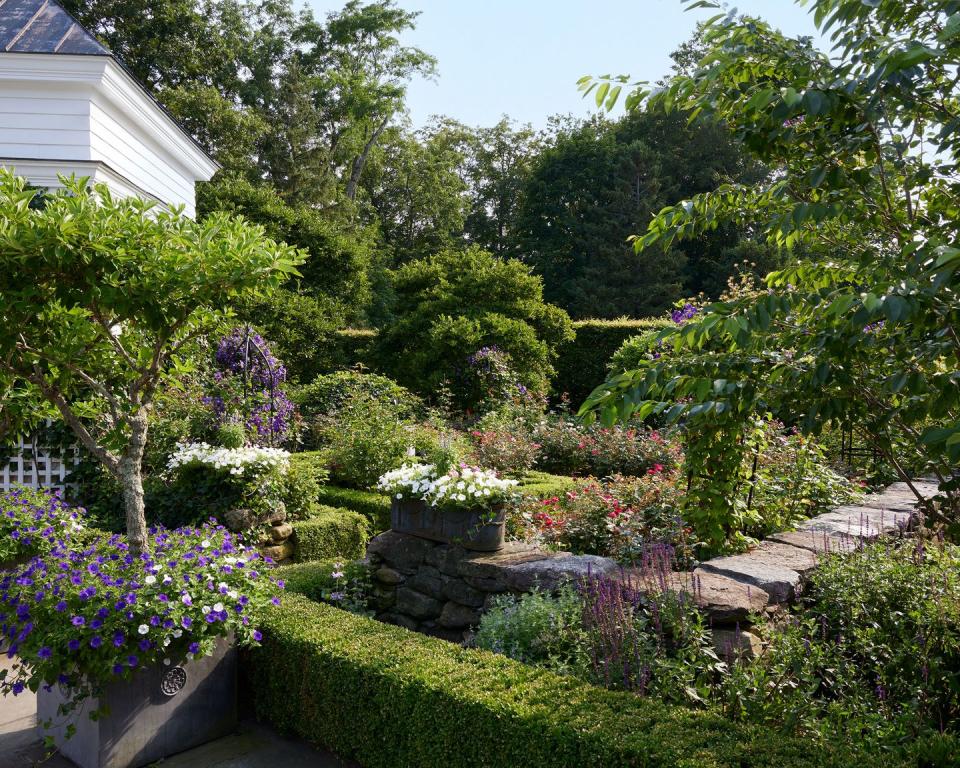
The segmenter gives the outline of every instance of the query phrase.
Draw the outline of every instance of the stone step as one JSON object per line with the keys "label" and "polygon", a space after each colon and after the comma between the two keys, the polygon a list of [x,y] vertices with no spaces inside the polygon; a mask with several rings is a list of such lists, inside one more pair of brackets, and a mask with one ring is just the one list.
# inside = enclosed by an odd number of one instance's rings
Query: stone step
{"label": "stone step", "polygon": [[712,625],[730,625],[749,622],[751,616],[760,613],[769,603],[769,595],[762,589],[722,575],[697,569],[693,572],[644,572],[637,569],[626,569],[620,578],[631,587],[649,593],[668,591],[689,595]]}
{"label": "stone step", "polygon": [[877,530],[881,533],[895,533],[909,528],[915,519],[915,513],[882,508],[859,506],[843,506],[813,518],[808,523],[816,521],[846,523],[853,527],[868,527]]}
{"label": "stone step", "polygon": [[766,541],[777,542],[808,550],[819,555],[835,553],[847,553],[856,549],[860,542],[850,537],[838,534],[828,530],[805,530],[803,531],[786,531],[773,534],[768,537]]}
{"label": "stone step", "polygon": [[782,564],[776,556],[769,553],[755,551],[744,554],[715,558],[703,563],[694,573],[714,573],[760,588],[768,594],[769,603],[778,604],[791,601],[800,592],[802,577],[800,573]]}

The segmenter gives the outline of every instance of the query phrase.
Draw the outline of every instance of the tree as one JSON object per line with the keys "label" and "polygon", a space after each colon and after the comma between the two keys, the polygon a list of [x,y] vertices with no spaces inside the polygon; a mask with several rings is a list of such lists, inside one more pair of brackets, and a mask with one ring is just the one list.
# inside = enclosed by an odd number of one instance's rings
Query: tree
{"label": "tree", "polygon": [[577,317],[645,316],[657,313],[682,295],[682,256],[676,249],[637,257],[627,243],[628,236],[644,224],[666,202],[660,193],[659,154],[641,141],[624,140],[616,125],[596,118],[560,132],[554,142],[533,162],[533,169],[524,186],[513,235],[513,249],[543,277],[545,297]]}
{"label": "tree", "polygon": [[[834,59],[816,50],[807,38],[788,38],[757,18],[718,17],[704,25],[705,56],[692,71],[672,77],[665,89],[652,94],[640,87],[628,97],[631,107],[684,109],[701,121],[727,122],[739,140],[777,174],[756,184],[726,184],[661,211],[636,242],[637,248],[664,247],[727,223],[750,226],[777,246],[808,245],[811,256],[767,276],[767,292],[715,304],[661,340],[669,352],[598,387],[584,408],[587,415],[598,409],[607,420],[660,413],[687,426],[695,459],[692,503],[699,504],[721,525],[734,512],[724,491],[735,454],[742,454],[747,421],[759,412],[774,410],[813,434],[830,425],[852,428],[877,447],[911,487],[915,469],[936,475],[943,497],[925,506],[929,520],[956,526],[960,521],[960,480],[954,476],[960,457],[960,302],[958,298],[960,181],[956,170],[960,152],[960,113],[954,63],[960,58],[960,10],[952,0],[813,0],[814,22],[835,41]],[[614,102],[621,82],[584,82],[584,90],[596,89],[597,102]]]}
{"label": "tree", "polygon": [[389,250],[394,265],[429,256],[442,250],[457,247],[464,240],[464,221],[468,204],[467,186],[461,173],[465,158],[464,147],[469,138],[469,130],[452,120],[440,120],[415,133],[393,129],[382,143],[381,150],[368,166],[363,181],[365,199],[373,208],[384,244]]}
{"label": "tree", "polygon": [[295,246],[308,252],[309,258],[301,270],[299,288],[319,301],[332,316],[357,320],[369,299],[368,271],[373,247],[368,233],[356,226],[324,214],[310,206],[288,203],[269,185],[251,183],[242,178],[226,177],[198,187],[197,214],[202,219],[224,212],[242,216],[263,227],[269,237]]}
{"label": "tree", "polygon": [[285,32],[290,42],[280,41],[281,52],[275,64],[255,68],[248,90],[272,128],[256,145],[260,171],[284,196],[300,202],[328,205],[355,200],[366,163],[393,119],[403,110],[407,83],[413,76],[433,76],[435,60],[421,50],[400,44],[398,35],[413,27],[417,14],[397,8],[391,0],[378,0],[366,4],[351,0],[339,11],[328,15],[324,23],[305,13]]}
{"label": "tree", "polygon": [[523,385],[545,392],[558,345],[573,336],[570,320],[562,310],[543,301],[542,282],[524,264],[516,260],[501,260],[475,246],[459,251],[445,251],[426,259],[416,260],[402,266],[392,274],[396,300],[393,319],[379,332],[375,353],[387,372],[404,385],[424,395],[432,395],[466,365],[468,357],[483,347],[497,347],[508,355]]}
{"label": "tree", "polygon": [[274,287],[295,270],[301,258],[295,250],[267,239],[260,228],[220,213],[199,224],[176,213],[161,212],[140,198],[114,199],[104,184],[88,190],[87,179],[63,179],[64,189],[43,197],[43,205],[32,205],[36,193],[8,170],[0,170],[0,399],[6,429],[23,430],[44,413],[40,402],[59,415],[84,447],[122,484],[130,546],[139,551],[147,541],[141,465],[156,391],[185,364],[181,353],[191,340],[209,329],[232,299],[245,293]]}
{"label": "tree", "polygon": [[467,146],[466,176],[470,186],[471,207],[465,225],[465,232],[471,243],[501,256],[517,256],[514,234],[523,186],[528,178],[534,160],[543,147],[543,137],[526,124],[516,128],[506,116],[491,128],[478,128],[469,138]]}

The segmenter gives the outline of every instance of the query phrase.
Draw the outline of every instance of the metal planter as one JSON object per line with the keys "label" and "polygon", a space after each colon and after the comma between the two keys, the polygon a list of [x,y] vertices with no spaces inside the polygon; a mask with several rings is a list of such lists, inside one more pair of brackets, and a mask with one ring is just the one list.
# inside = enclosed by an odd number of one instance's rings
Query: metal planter
{"label": "metal planter", "polygon": [[419,500],[403,500],[393,499],[391,510],[391,527],[395,531],[445,543],[456,543],[469,550],[490,552],[502,549],[505,541],[505,524],[502,506],[494,507],[492,521],[489,513],[481,510],[439,510]]}
{"label": "metal planter", "polygon": [[[128,680],[120,680],[108,686],[99,700],[86,700],[80,710],[70,713],[69,719],[57,715],[58,707],[67,700],[57,685],[47,691],[42,686],[37,695],[38,724],[50,718],[54,724],[49,730],[39,726],[41,736],[52,736],[61,753],[82,768],[138,768],[229,734],[235,730],[237,721],[237,653],[230,640],[222,639],[212,656],[171,665],[140,669]],[[102,703],[108,707],[110,713],[93,722],[88,715]],[[76,734],[66,739],[66,728],[69,723],[75,724]]]}

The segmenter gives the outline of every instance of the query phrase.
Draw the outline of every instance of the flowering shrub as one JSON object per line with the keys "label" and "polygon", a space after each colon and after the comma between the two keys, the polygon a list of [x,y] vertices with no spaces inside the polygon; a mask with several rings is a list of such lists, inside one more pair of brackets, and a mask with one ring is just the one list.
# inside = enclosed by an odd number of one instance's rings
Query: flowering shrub
{"label": "flowering shrub", "polygon": [[[246,508],[260,516],[279,509],[285,509],[288,501],[309,507],[311,500],[297,487],[304,473],[291,471],[290,454],[282,449],[252,446],[237,448],[212,447],[202,442],[188,445],[179,445],[168,461],[166,494],[153,494],[155,517],[168,525],[194,524],[202,519],[219,516],[231,509]],[[306,509],[292,508],[287,512],[294,518],[306,516]]]}
{"label": "flowering shrub", "polygon": [[517,485],[517,481],[498,477],[495,472],[465,465],[453,468],[445,473],[438,473],[434,465],[421,465],[413,464],[384,474],[378,481],[378,488],[397,499],[419,499],[439,508],[467,508],[490,507],[506,501],[511,489]]}
{"label": "flowering shrub", "polygon": [[684,523],[678,511],[681,493],[677,485],[678,475],[656,464],[642,477],[636,478],[616,476],[604,482],[591,480],[564,494],[543,499],[524,498],[512,511],[511,530],[522,537],[536,541],[547,547],[570,551],[579,554],[594,554],[616,558],[623,562],[634,562],[641,558],[649,547],[664,545],[673,548],[677,560],[684,564],[693,562],[696,545],[692,530]]}
{"label": "flowering shrub", "polygon": [[273,445],[289,438],[294,426],[295,408],[283,389],[287,370],[272,353],[266,341],[248,326],[235,329],[219,341],[215,356],[216,367],[208,393],[204,401],[212,410],[216,426],[226,423],[243,423],[249,440],[256,443]]}
{"label": "flowering shrub", "polygon": [[70,540],[74,535],[85,529],[80,515],[82,511],[68,506],[63,502],[59,491],[47,492],[24,488],[16,488],[0,495],[0,563],[49,552],[58,542]]}
{"label": "flowering shrub", "polygon": [[654,430],[617,426],[607,428],[595,424],[587,426],[572,419],[560,416],[549,416],[533,429],[533,439],[541,446],[537,469],[556,474],[606,476],[615,474],[641,476],[656,464],[671,469],[682,463],[682,453],[679,443],[673,437]]}
{"label": "flowering shrub", "polygon": [[465,366],[457,371],[452,384],[455,396],[464,408],[482,413],[495,409],[502,403],[518,397],[522,398],[528,394],[528,388],[522,384],[513,366],[511,356],[500,348],[494,345],[482,347],[474,353],[467,357]]}
{"label": "flowering shrub", "polygon": [[179,444],[167,463],[168,471],[176,471],[184,467],[203,465],[219,471],[224,471],[232,475],[257,475],[277,470],[284,472],[288,469],[290,453],[282,449],[256,446],[236,448],[213,447],[205,443]]}
{"label": "flowering shrub", "polygon": [[256,644],[261,638],[256,626],[257,612],[271,602],[280,602],[276,594],[283,585],[263,572],[271,565],[222,528],[209,525],[175,530],[151,529],[149,549],[137,556],[131,553],[123,536],[102,537],[83,549],[73,549],[59,541],[45,558],[35,558],[24,567],[0,578],[0,630],[9,642],[8,657],[18,659],[0,683],[0,692],[17,694],[44,685],[60,684],[72,691],[72,706],[97,692],[111,680],[130,677],[138,667],[174,663],[210,654],[218,638],[233,634],[241,645]]}
{"label": "flowering shrub", "polygon": [[473,442],[473,457],[477,464],[490,467],[508,476],[521,477],[535,465],[540,448],[539,444],[531,440],[524,434],[505,431],[485,430],[472,430],[471,435]]}
{"label": "flowering shrub", "polygon": [[554,595],[539,592],[497,598],[490,610],[483,615],[474,640],[478,646],[532,664],[579,677],[602,686],[682,704],[702,704],[713,682],[727,668],[714,652],[709,628],[691,600],[671,592],[643,593],[626,581],[588,578],[565,585]]}

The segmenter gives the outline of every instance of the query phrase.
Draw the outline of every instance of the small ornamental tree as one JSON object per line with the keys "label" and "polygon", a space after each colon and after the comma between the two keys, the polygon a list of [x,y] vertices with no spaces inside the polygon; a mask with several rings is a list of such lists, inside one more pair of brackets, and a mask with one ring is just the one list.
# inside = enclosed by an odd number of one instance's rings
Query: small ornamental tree
{"label": "small ornamental tree", "polygon": [[[663,354],[613,378],[593,393],[583,412],[599,412],[608,420],[660,413],[688,426],[692,503],[714,520],[718,538],[735,513],[729,494],[754,415],[769,410],[815,434],[826,425],[849,427],[882,452],[908,484],[917,470],[939,478],[940,504],[927,505],[929,519],[960,526],[960,296],[960,174],[960,92],[956,70],[960,54],[960,2],[945,0],[811,0],[814,21],[835,46],[831,57],[814,48],[809,38],[789,38],[758,19],[720,13],[702,26],[704,55],[696,65],[652,93],[640,84],[627,96],[627,108],[680,109],[696,120],[721,121],[774,173],[757,185],[728,184],[661,211],[634,243],[638,250],[698,237],[723,224],[741,224],[785,249],[802,244],[809,256],[767,277],[766,292],[709,305],[698,316],[662,335]],[[609,108],[616,102],[625,80],[586,80],[581,85]],[[690,7],[719,7],[701,0]]]}
{"label": "small ornamental tree", "polygon": [[0,424],[7,433],[25,430],[44,416],[59,415],[86,449],[121,483],[126,512],[127,533],[131,549],[141,550],[147,543],[141,464],[156,390],[186,365],[181,354],[188,342],[215,326],[229,302],[241,293],[274,288],[295,270],[302,260],[297,250],[265,238],[262,228],[224,214],[212,215],[200,223],[137,198],[115,199],[103,184],[88,189],[88,179],[60,179],[65,189],[40,197],[9,171],[0,169]]}

